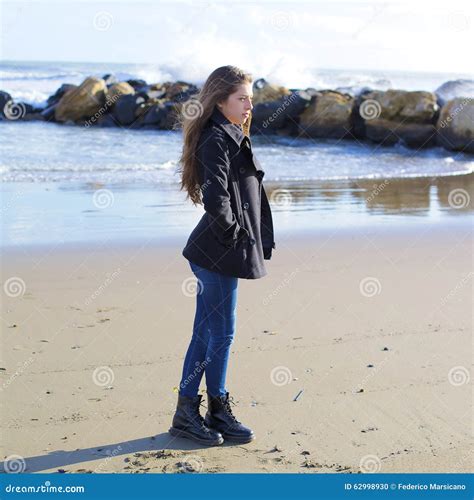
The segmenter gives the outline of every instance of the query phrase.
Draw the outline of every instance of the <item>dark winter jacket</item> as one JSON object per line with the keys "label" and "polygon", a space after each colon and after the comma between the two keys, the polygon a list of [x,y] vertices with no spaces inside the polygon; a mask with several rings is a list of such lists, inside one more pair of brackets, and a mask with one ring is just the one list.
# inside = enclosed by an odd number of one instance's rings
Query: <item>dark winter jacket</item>
{"label": "dark winter jacket", "polygon": [[205,213],[190,235],[186,245],[182,252],[185,258],[202,267],[225,275],[249,279],[261,278],[267,274],[264,260],[270,260],[275,247],[272,214],[262,180],[265,174],[253,152],[250,140],[243,132],[241,127],[231,122],[216,108],[201,134],[197,149],[200,185]]}

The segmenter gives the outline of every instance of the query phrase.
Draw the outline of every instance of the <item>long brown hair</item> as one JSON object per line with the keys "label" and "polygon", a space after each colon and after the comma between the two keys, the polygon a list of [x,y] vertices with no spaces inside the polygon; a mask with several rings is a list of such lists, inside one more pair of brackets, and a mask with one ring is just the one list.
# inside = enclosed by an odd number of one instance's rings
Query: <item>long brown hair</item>
{"label": "long brown hair", "polygon": [[[228,65],[217,68],[209,75],[200,92],[184,103],[180,115],[180,120],[183,130],[183,148],[179,162],[180,166],[178,171],[181,175],[181,189],[187,192],[186,200],[191,199],[194,205],[202,204],[202,195],[199,182],[198,171],[198,164],[196,156],[197,147],[201,133],[213,112],[217,103],[224,100],[231,94],[237,91],[239,85],[243,83],[252,83],[252,76],[238,67]],[[251,114],[242,126],[243,132],[246,136],[250,135]]]}

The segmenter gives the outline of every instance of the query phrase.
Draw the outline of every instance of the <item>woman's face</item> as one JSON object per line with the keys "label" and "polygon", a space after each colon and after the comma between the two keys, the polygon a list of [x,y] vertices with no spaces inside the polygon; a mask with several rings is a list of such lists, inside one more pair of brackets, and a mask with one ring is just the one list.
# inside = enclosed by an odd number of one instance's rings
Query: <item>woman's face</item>
{"label": "woman's face", "polygon": [[253,108],[251,101],[253,97],[252,88],[252,83],[244,83],[239,85],[237,91],[229,95],[226,100],[218,104],[218,108],[226,117],[230,121],[235,124],[241,125],[248,119],[250,112]]}

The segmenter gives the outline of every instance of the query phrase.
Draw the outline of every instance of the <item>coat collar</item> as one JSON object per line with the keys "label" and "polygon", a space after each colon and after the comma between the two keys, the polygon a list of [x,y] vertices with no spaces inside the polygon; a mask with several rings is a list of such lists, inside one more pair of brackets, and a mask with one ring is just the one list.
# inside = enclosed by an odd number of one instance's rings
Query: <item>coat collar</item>
{"label": "coat collar", "polygon": [[266,172],[261,168],[260,162],[256,158],[252,150],[250,141],[246,135],[243,132],[242,128],[236,125],[229,121],[221,111],[216,107],[215,108],[210,118],[210,119],[222,127],[227,133],[237,144],[240,147],[243,141],[246,140],[246,145],[249,149],[251,153],[254,167],[255,167],[260,183]]}
{"label": "coat collar", "polygon": [[242,141],[247,137],[243,132],[242,128],[237,125],[230,122],[220,110],[216,106],[210,118],[210,119],[222,127],[227,133],[237,144],[240,148]]}

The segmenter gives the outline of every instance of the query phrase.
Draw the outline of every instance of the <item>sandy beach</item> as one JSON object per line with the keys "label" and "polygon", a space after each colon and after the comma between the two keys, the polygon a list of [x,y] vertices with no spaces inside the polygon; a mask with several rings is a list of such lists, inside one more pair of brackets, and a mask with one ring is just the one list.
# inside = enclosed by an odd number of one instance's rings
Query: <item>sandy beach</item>
{"label": "sandy beach", "polygon": [[240,420],[254,429],[257,439],[249,444],[205,448],[167,434],[177,399],[176,391],[194,314],[193,276],[181,250],[185,238],[166,245],[120,245],[24,247],[2,254],[2,347],[0,376],[4,411],[1,422],[3,465],[31,472],[303,472],[468,472],[472,470],[471,435],[472,416],[470,378],[472,327],[472,228],[469,224],[452,226],[448,222],[399,229],[334,227],[298,237],[280,235],[265,279],[239,281],[237,332],[229,364],[228,388],[237,404],[233,410]]}

